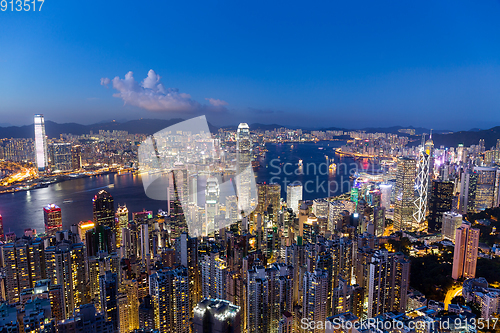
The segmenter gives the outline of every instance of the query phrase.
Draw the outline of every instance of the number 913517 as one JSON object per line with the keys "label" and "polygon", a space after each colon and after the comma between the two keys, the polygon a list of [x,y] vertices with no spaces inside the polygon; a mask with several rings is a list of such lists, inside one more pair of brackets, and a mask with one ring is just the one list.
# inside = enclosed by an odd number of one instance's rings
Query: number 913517
{"label": "number 913517", "polygon": [[44,1],[45,0],[0,0],[0,10],[3,11],[19,11],[17,12],[26,11],[24,12],[31,11],[41,11]]}

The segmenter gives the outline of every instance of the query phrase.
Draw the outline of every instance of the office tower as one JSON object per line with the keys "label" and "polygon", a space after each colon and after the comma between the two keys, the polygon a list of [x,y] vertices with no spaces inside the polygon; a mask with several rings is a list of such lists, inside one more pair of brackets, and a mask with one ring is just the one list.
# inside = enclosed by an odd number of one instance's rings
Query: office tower
{"label": "office tower", "polygon": [[104,274],[99,277],[100,290],[100,294],[101,312],[105,313],[106,317],[108,321],[112,322],[115,333],[119,328],[118,295],[118,281],[117,274],[110,271],[108,271]]}
{"label": "office tower", "polygon": [[115,244],[115,235],[109,227],[103,225],[99,225],[94,228],[87,231],[85,235],[85,239],[86,251],[88,257],[98,256],[100,252],[111,253],[115,252],[116,249]]}
{"label": "office tower", "polygon": [[182,191],[184,184],[183,182],[186,177],[185,170],[174,170],[169,177],[168,200],[167,204],[169,208],[170,221],[172,228],[172,237],[177,238],[183,232],[188,232],[184,209],[182,205],[182,199],[185,199],[184,195]]}
{"label": "office tower", "polygon": [[[176,251],[179,255],[179,264],[188,269],[190,303],[190,314],[201,299],[201,284],[200,271],[198,265],[199,262],[198,257],[198,239],[195,237],[191,237],[186,233],[182,233],[179,239],[176,240]],[[179,246],[177,249],[177,243]]]}
{"label": "office tower", "polygon": [[139,227],[140,252],[140,254],[141,262],[143,266],[144,267],[148,267],[149,269],[150,259],[151,261],[150,245],[149,228],[148,224],[140,224]]}
{"label": "office tower", "polygon": [[259,265],[255,265],[247,272],[247,331],[252,333],[273,332],[279,325],[283,311],[292,311],[293,271],[293,267],[282,264],[274,264],[266,267]]}
{"label": "office tower", "polygon": [[77,226],[78,230],[79,238],[80,236],[80,241],[85,244],[86,243],[86,239],[85,239],[87,231],[88,231],[94,228],[95,227],[95,223],[94,222],[89,220],[90,221],[80,221]]}
{"label": "office tower", "polygon": [[73,171],[80,170],[82,167],[82,160],[81,156],[82,148],[80,145],[76,145],[71,147],[71,167]]}
{"label": "office tower", "polygon": [[215,299],[203,299],[195,308],[193,322],[194,333],[204,333],[208,332],[215,333],[227,333],[225,332],[237,333],[241,333],[241,320],[240,316],[241,308],[225,300]]}
{"label": "office tower", "polygon": [[289,184],[287,187],[287,207],[293,209],[294,213],[298,214],[299,210],[299,202],[302,200],[303,188],[300,182],[296,182]]}
{"label": "office tower", "polygon": [[443,212],[442,234],[444,239],[447,239],[455,243],[456,231],[461,225],[463,219],[462,215],[454,212],[445,212],[444,214]]}
{"label": "office tower", "polygon": [[139,317],[139,328],[154,329],[155,327],[155,310],[152,297],[148,294],[143,300],[139,307],[138,313]]}
{"label": "office tower", "polygon": [[428,214],[429,212],[428,221],[428,230],[431,232],[435,232],[441,230],[443,215],[444,212],[452,211],[452,206],[454,183],[446,181],[433,180],[432,182],[430,196]]}
{"label": "office tower", "polygon": [[[319,270],[312,272],[306,272],[303,279],[304,294],[302,312],[302,319],[306,318],[316,323],[321,322],[325,322],[327,315],[328,277],[327,271]],[[309,330],[314,333],[324,332],[324,329],[315,329]]]}
{"label": "office tower", "polygon": [[409,281],[410,261],[404,257],[402,253],[389,253],[385,250],[375,251],[367,268],[367,278],[369,282],[364,284],[367,288],[367,297],[365,296],[368,302],[367,317],[371,318],[384,313],[392,311],[403,312],[406,310],[407,296],[409,285]]}
{"label": "office tower", "polygon": [[329,208],[329,203],[327,200],[323,199],[317,199],[313,200],[313,211],[314,215],[318,218],[328,218]]}
{"label": "office tower", "polygon": [[45,233],[48,235],[55,235],[55,233],[62,230],[62,221],[61,208],[55,204],[51,204],[43,207],[45,227]]}
{"label": "office tower", "polygon": [[462,277],[466,279],[475,277],[477,261],[478,249],[480,230],[478,229],[472,228],[470,222],[463,221],[463,223],[456,231],[453,263],[452,274],[452,278],[456,280]]}
{"label": "office tower", "polygon": [[416,169],[417,173],[415,181],[415,187],[416,195],[414,205],[415,203],[415,210],[413,214],[416,225],[415,223],[411,228],[418,228],[424,223],[427,212],[429,186],[430,164],[430,149],[427,144],[428,143],[424,144],[424,135],[422,138],[422,145],[419,152]]}
{"label": "office tower", "polygon": [[117,232],[116,233],[116,246],[121,248],[122,244],[122,229],[128,227],[129,217],[129,213],[128,209],[125,204],[124,206],[118,205],[118,207],[115,214],[115,228]]}
{"label": "office tower", "polygon": [[104,190],[101,190],[94,196],[93,201],[93,220],[96,226],[105,226],[109,227],[113,231],[115,231],[115,217],[114,200],[110,193]]}
{"label": "office tower", "polygon": [[0,241],[5,241],[4,229],[3,224],[3,219],[1,214],[0,217]]}
{"label": "office tower", "polygon": [[414,211],[415,187],[416,165],[416,161],[412,159],[403,157],[398,159],[396,174],[395,199],[394,212],[394,226],[396,230],[411,230],[416,229],[417,223],[413,215]]}
{"label": "office tower", "polygon": [[338,230],[342,230],[343,224],[343,217],[342,213],[346,211],[349,214],[355,213],[356,205],[354,202],[345,200],[335,200],[329,202],[328,205],[329,210],[328,215],[328,230],[332,231]]}
{"label": "office tower", "polygon": [[72,170],[72,158],[71,143],[53,143],[50,147],[51,163],[53,172],[61,172],[68,171]]}
{"label": "office tower", "polygon": [[95,308],[94,304],[85,304],[77,308],[74,316],[69,317],[69,319],[58,322],[57,327],[57,333],[64,333],[87,332],[98,333],[113,333],[114,331],[113,323],[107,320],[104,313],[98,313]]}
{"label": "office tower", "polygon": [[392,186],[391,184],[382,184],[378,187],[380,187],[381,195],[381,207],[385,208],[386,210],[390,209],[391,200]]}
{"label": "office tower", "polygon": [[254,213],[263,215],[268,212],[269,205],[272,205],[273,219],[274,222],[277,222],[278,218],[278,212],[281,207],[281,186],[276,183],[265,184],[267,183],[257,183],[257,206]]}
{"label": "office tower", "polygon": [[228,270],[226,262],[220,258],[219,253],[214,250],[209,253],[204,255],[200,263],[202,295],[205,298],[226,299],[226,281]]}
{"label": "office tower", "polygon": [[69,318],[73,313],[73,311],[83,304],[87,303],[87,290],[86,285],[87,279],[85,266],[86,258],[86,252],[83,243],[72,244],[67,241],[62,241],[56,245],[47,247],[45,251],[46,277],[54,284],[59,284],[63,286],[64,301],[65,305],[64,310],[65,318]]}
{"label": "office tower", "polygon": [[473,212],[475,209],[475,201],[477,184],[478,178],[478,174],[471,169],[465,170],[461,169],[459,174],[460,176],[460,182],[458,187],[460,192],[459,197],[459,211],[461,214],[465,214],[469,212]]}
{"label": "office tower", "polygon": [[206,236],[210,235],[219,230],[217,223],[219,212],[219,198],[220,192],[218,179],[215,177],[209,177],[207,180],[205,192],[205,214],[206,218],[205,225],[205,230],[204,235]]}
{"label": "office tower", "polygon": [[190,333],[189,292],[189,288],[188,273],[186,268],[182,267],[177,269],[160,270],[149,276],[150,286],[150,292],[154,306],[155,320],[155,328],[160,330],[160,332],[171,333]]}
{"label": "office tower", "polygon": [[14,303],[20,301],[20,296],[22,291],[27,288],[33,288],[36,281],[46,278],[43,241],[39,239],[33,239],[21,238],[15,242],[6,244],[1,247],[5,277],[5,294],[6,300],[10,303]]}
{"label": "office tower", "polygon": [[39,171],[46,171],[48,164],[48,157],[47,144],[45,132],[44,116],[40,114],[36,114],[34,117],[35,142],[36,160],[36,164]]}
{"label": "office tower", "polygon": [[496,168],[478,167],[474,167],[474,172],[478,175],[477,178],[476,189],[474,201],[474,211],[480,211],[489,208],[495,207],[499,205],[499,198],[500,170]]}
{"label": "office tower", "polygon": [[251,177],[253,177],[253,171],[251,163],[252,161],[252,143],[249,126],[245,123],[240,123],[237,130],[236,141],[237,174],[236,177],[236,186],[238,198],[238,207],[240,212],[249,210],[252,190],[251,185]]}

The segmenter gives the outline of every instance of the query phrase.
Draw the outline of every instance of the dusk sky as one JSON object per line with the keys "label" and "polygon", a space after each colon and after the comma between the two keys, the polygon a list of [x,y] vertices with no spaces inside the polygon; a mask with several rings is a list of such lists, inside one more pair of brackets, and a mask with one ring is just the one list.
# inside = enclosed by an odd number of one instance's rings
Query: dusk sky
{"label": "dusk sky", "polygon": [[322,2],[274,1],[62,1],[46,0],[40,12],[0,11],[0,126],[32,124],[34,113],[43,113],[46,120],[87,124],[114,119],[162,118],[189,118],[203,113],[215,125],[236,124],[240,122],[276,123],[293,126],[316,127],[419,126],[438,129],[465,130],[475,127],[486,128],[500,125],[500,1],[326,1]]}

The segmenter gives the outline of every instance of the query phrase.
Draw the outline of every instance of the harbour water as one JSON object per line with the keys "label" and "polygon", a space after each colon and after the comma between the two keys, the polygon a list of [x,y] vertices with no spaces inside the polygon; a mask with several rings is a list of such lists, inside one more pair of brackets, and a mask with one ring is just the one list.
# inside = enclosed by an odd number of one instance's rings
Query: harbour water
{"label": "harbour water", "polygon": [[[84,220],[92,220],[92,199],[95,194],[102,189],[108,190],[114,198],[115,205],[126,204],[130,212],[136,212],[144,209],[151,210],[155,213],[160,209],[166,210],[167,206],[166,202],[153,200],[147,197],[144,192],[140,176],[131,174],[111,174],[71,180],[51,185],[45,188],[0,195],[0,214],[3,218],[4,232],[12,231],[21,236],[26,228],[32,228],[40,232],[44,231],[43,212],[43,207],[53,202],[62,208],[63,227],[67,228],[72,224]],[[286,184],[295,181],[301,182],[304,186],[303,199],[311,199],[325,197],[329,195],[338,195],[349,190],[350,175],[359,170],[372,168],[369,160],[355,160],[348,157],[340,158],[334,154],[333,149],[339,147],[343,142],[325,141],[316,143],[298,143],[270,144],[266,145],[268,152],[258,158],[261,166],[255,171],[257,182],[278,182],[282,187],[282,197],[286,199]],[[334,173],[328,167],[332,162],[338,166]],[[302,167],[297,166],[302,159]]]}

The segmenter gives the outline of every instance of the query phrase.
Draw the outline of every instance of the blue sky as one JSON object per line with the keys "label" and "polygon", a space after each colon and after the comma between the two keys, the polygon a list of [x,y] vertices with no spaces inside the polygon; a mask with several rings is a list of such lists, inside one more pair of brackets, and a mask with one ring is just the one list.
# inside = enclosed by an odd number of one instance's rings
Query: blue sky
{"label": "blue sky", "polygon": [[[85,2],[46,0],[40,12],[0,12],[0,124],[30,124],[34,113],[44,113],[46,119],[61,122],[91,123],[111,119],[121,119],[189,117],[203,113],[216,125],[234,124],[242,121],[318,127],[329,126],[359,128],[369,126],[411,125],[445,129],[489,128],[500,124],[500,1],[326,1],[322,2],[264,1],[92,1]],[[162,78],[147,88],[143,82],[151,70]],[[125,75],[131,71],[135,80],[126,82]]]}

